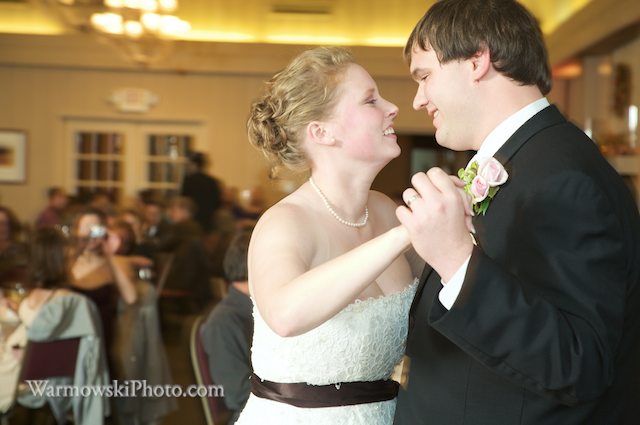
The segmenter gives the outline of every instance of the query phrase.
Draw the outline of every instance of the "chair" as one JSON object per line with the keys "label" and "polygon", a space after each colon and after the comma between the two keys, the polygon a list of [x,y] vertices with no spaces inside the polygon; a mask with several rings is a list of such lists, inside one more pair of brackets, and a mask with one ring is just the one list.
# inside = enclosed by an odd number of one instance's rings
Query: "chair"
{"label": "chair", "polygon": [[[199,315],[196,319],[191,329],[190,340],[190,353],[192,365],[196,379],[196,383],[200,386],[210,387],[215,385],[211,377],[208,365],[208,358],[201,341],[200,330],[205,316]],[[231,413],[227,408],[222,397],[209,397],[205,396],[201,396],[201,400],[207,425],[219,425],[227,423]]]}
{"label": "chair", "polygon": [[[42,384],[52,378],[66,378],[73,379],[75,372],[77,358],[80,341],[80,337],[48,341],[28,341],[23,356],[15,392],[14,400],[31,392],[46,391],[46,386]],[[69,410],[63,413],[68,419],[72,419],[71,411],[71,404],[69,404]],[[30,383],[28,382],[41,381],[38,383]]]}
{"label": "chair", "polygon": [[161,293],[165,285],[170,272],[171,268],[174,258],[174,254],[159,254],[156,259],[156,263],[158,278],[156,282],[156,288],[158,293]]}
{"label": "chair", "polygon": [[61,397],[52,396],[46,389],[60,385],[73,385],[77,388],[87,385],[101,386],[110,383],[101,331],[100,318],[96,307],[90,300],[81,295],[71,293],[54,298],[44,305],[29,326],[27,332],[27,344],[19,377],[19,382],[25,382],[29,380],[47,380],[45,388],[44,383],[33,385],[21,385],[16,397],[17,403],[27,408],[39,408],[47,402],[58,424],[69,420],[69,414],[73,412],[73,422],[79,425],[91,425],[102,422],[109,413],[109,401],[97,394],[86,396],[73,391],[63,392]]}
{"label": "chair", "polygon": [[19,376],[18,385],[24,384],[28,381],[35,380],[42,380],[57,377],[66,377],[73,378],[75,371],[80,338],[72,338],[48,341],[36,341],[28,340],[25,351],[21,371]]}
{"label": "chair", "polygon": [[169,300],[172,304],[181,303],[185,303],[189,299],[190,295],[189,291],[183,289],[171,288],[166,287],[167,282],[172,273],[174,274],[173,278],[175,279],[175,270],[173,269],[176,257],[176,253],[158,255],[157,265],[159,276],[156,285],[158,296],[163,301]]}

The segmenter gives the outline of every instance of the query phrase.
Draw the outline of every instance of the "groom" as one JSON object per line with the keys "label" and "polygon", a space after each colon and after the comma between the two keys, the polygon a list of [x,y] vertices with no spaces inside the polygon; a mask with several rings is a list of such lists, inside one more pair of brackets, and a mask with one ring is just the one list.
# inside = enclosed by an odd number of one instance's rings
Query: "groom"
{"label": "groom", "polygon": [[[638,424],[640,403],[640,219],[629,190],[586,135],[568,121],[544,97],[550,90],[551,79],[542,34],[533,16],[514,0],[438,0],[413,30],[405,49],[412,77],[418,85],[413,108],[424,109],[432,117],[438,143],[454,150],[476,150],[475,162],[481,166],[492,156],[504,166],[507,179],[496,179],[493,198],[485,198],[485,214],[478,212],[473,219],[474,238],[469,238],[458,184],[438,168],[414,176],[403,196],[408,206],[397,209],[398,218],[409,230],[414,248],[428,264],[413,305],[407,349],[410,365],[407,389],[399,394],[395,423],[400,425],[517,424]],[[481,190],[487,180],[476,180]]]}

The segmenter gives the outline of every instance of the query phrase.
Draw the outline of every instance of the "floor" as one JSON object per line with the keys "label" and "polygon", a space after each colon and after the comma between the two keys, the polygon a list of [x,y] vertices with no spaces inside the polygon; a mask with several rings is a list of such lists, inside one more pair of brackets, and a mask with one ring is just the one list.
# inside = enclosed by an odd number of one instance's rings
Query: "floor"
{"label": "floor", "polygon": [[[185,316],[181,323],[164,330],[164,343],[175,385],[180,385],[184,391],[190,385],[195,385],[195,379],[191,364],[189,348],[189,338],[191,327],[195,320],[195,316]],[[161,423],[161,425],[206,425],[200,398],[194,398],[182,397],[177,399],[178,403],[178,410],[166,417]]]}

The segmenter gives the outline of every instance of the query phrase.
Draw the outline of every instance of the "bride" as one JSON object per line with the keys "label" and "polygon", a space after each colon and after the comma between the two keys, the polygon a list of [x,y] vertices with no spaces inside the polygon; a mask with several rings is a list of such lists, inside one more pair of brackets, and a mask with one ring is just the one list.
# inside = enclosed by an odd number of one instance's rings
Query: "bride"
{"label": "bride", "polygon": [[252,351],[252,393],[237,424],[348,424],[387,425],[392,423],[398,384],[389,379],[404,350],[409,308],[416,288],[416,276],[423,264],[416,260],[412,267],[404,254],[410,247],[408,235],[395,219],[396,204],[383,194],[369,190],[374,178],[387,163],[401,153],[392,124],[399,108],[381,97],[371,76],[355,62],[348,50],[335,47],[322,47],[303,52],[266,84],[266,92],[252,106],[248,127],[249,140],[277,165],[296,170],[310,169],[311,176],[307,182],[267,211],[256,224],[249,251],[249,284],[254,306],[255,327]]}

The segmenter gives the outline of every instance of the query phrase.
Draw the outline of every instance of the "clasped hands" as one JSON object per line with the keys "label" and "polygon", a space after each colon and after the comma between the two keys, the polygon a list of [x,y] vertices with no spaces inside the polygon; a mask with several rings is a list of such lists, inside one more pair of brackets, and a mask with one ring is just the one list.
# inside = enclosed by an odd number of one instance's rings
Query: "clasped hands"
{"label": "clasped hands", "polygon": [[412,244],[417,253],[438,273],[445,283],[449,280],[471,254],[473,247],[473,239],[468,235],[475,232],[472,222],[473,213],[469,196],[463,191],[464,183],[456,176],[447,175],[442,169],[435,167],[425,172],[420,172],[414,175],[411,180],[412,187],[405,190],[402,197],[407,206],[399,206],[396,211],[397,218],[407,231]]}

